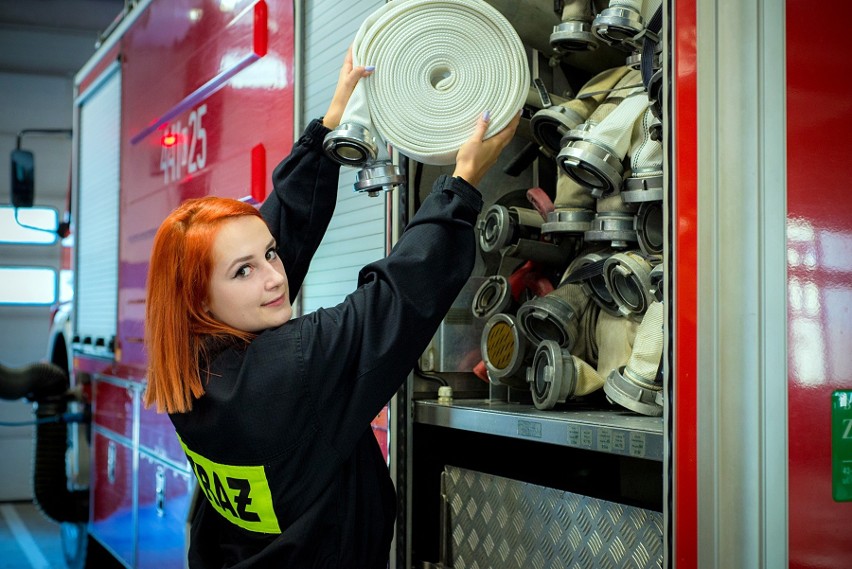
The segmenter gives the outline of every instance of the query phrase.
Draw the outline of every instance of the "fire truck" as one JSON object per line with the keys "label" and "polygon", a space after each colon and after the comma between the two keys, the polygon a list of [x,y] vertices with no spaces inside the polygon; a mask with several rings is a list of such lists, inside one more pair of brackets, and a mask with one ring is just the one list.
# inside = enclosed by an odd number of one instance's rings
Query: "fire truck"
{"label": "fire truck", "polygon": [[[517,136],[482,185],[485,204],[479,226],[480,257],[469,281],[405,385],[373,423],[398,489],[399,512],[391,567],[494,567],[841,568],[852,556],[852,365],[845,355],[852,332],[852,233],[844,141],[852,123],[843,39],[825,24],[852,19],[847,2],[647,0],[490,0],[523,41],[532,79]],[[166,214],[185,199],[216,193],[259,205],[270,192],[272,170],[309,120],[325,110],[346,48],[364,18],[385,3],[377,0],[296,2],[284,0],[145,0],[133,3],[75,79],[73,175],[74,303],[56,316],[48,358],[68,374],[78,410],[91,415],[90,423],[68,425],[61,451],[66,473],[53,500],[74,500],[82,506],[60,514],[67,560],[72,567],[92,566],[95,548],[130,568],[183,567],[193,506],[202,496],[169,420],[142,405],[146,364],[143,336],[146,269],[154,232]],[[358,266],[388,252],[440,169],[393,153],[403,180],[390,190],[353,191],[354,169],[342,168],[337,214],[301,294],[302,312],[324,305],[354,286]],[[602,108],[617,89],[616,81],[600,91],[583,88],[614,72],[632,76],[646,103],[621,133],[629,143],[592,148],[596,122],[570,119],[578,101]],[[659,308],[661,335],[651,362],[653,373],[638,379],[629,373],[650,304]],[[628,359],[598,373],[604,387],[580,394],[588,362],[600,364],[613,337],[599,334],[604,319],[624,338]],[[583,291],[598,323],[579,319],[553,295],[569,289]],[[559,207],[565,183],[586,187],[586,207]],[[642,151],[656,144],[659,156],[651,177],[638,164]],[[600,206],[611,195],[622,195],[622,208]],[[589,344],[585,359],[571,348]]]}

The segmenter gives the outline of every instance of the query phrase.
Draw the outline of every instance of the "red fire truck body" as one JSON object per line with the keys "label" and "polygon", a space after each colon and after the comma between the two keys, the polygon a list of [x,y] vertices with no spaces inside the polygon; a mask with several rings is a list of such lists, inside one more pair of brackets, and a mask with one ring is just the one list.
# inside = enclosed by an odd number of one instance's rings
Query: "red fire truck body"
{"label": "red fire truck body", "polygon": [[[293,141],[294,72],[294,16],[292,3],[255,1],[225,3],[199,0],[187,2],[144,2],[128,14],[126,23],[115,32],[116,40],[78,75],[76,111],[84,114],[88,97],[112,77],[120,76],[118,127],[120,147],[118,233],[118,270],[114,280],[117,317],[114,337],[90,336],[78,316],[72,336],[74,382],[90,384],[93,410],[89,532],[121,561],[131,567],[183,567],[185,556],[185,532],[194,479],[168,417],[142,405],[146,361],[142,337],[146,270],[154,233],[165,215],[184,200],[214,193],[260,204],[269,191],[272,169],[288,151]],[[78,285],[87,268],[79,259],[87,244],[87,228],[82,221],[76,229],[78,256]],[[77,201],[80,212],[98,205],[86,203],[88,194],[78,175]],[[95,152],[76,138],[78,167]],[[80,295],[92,294],[78,288],[76,309],[82,311]]]}
{"label": "red fire truck body", "polygon": [[[850,75],[835,67],[845,47],[839,33],[813,37],[827,13],[841,21],[852,16],[846,3],[832,0],[819,10],[803,0],[725,3],[673,0],[665,4],[665,80],[667,349],[665,414],[651,436],[664,442],[649,484],[659,486],[664,568],[743,567],[839,568],[847,566],[852,547],[847,535],[852,517],[852,465],[849,409],[839,402],[852,387],[852,360],[843,357],[850,337],[851,220],[845,168],[852,111],[846,102]],[[51,356],[67,342],[72,384],[83,387],[93,405],[90,445],[79,432],[69,457],[70,483],[90,490],[90,519],[84,530],[127,567],[183,567],[195,481],[168,418],[142,406],[146,365],[143,328],[146,270],[154,232],[166,214],[186,199],[215,193],[259,204],[270,191],[271,171],[295,140],[300,86],[299,5],[279,0],[154,0],[139,2],[76,78],[74,176],[76,285],[73,316],[54,326]],[[483,415],[460,408],[440,411],[435,426],[539,446],[540,425],[569,429],[555,446],[605,453],[601,429],[586,432],[584,419],[494,413],[472,426],[464,421]],[[418,464],[418,453],[440,456],[441,447],[414,430],[393,440],[398,429],[431,422],[410,393],[402,400],[416,415],[393,427],[395,410],[384,411],[373,425],[395,475]],[[403,507],[391,566],[412,566],[410,515],[417,518],[417,480],[396,477]],[[102,150],[87,133],[114,132],[117,179],[100,194],[87,186],[101,167]],[[529,0],[507,15],[526,41],[523,13],[542,3]],[[92,274],[91,262],[113,253],[116,261],[104,274]],[[103,308],[113,321],[112,334],[93,315]],[[116,224],[93,229],[90,221],[112,217]],[[93,244],[102,241],[115,244],[105,254]],[[103,208],[109,194],[117,199],[113,210]],[[107,105],[100,99],[115,88]]]}

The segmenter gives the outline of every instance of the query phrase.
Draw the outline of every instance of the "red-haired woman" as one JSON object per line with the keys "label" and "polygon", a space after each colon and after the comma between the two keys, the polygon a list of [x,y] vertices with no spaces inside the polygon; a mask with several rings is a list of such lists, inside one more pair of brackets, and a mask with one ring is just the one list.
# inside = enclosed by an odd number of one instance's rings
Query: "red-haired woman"
{"label": "red-haired woman", "polygon": [[291,320],[291,305],[334,211],[340,167],[322,152],[323,136],[337,125],[354,86],[370,70],[353,66],[347,55],[331,105],[321,122],[314,120],[273,174],[274,192],[258,210],[235,200],[211,197],[187,201],[168,216],[157,233],[150,261],[146,315],[146,341],[149,365],[145,403],[169,414],[205,497],[191,527],[189,567],[385,568],[387,564],[395,517],[395,492],[383,457],[369,424],[404,381],[472,271],[475,255],[474,226],[483,201],[475,186],[514,134],[519,119],[483,142],[488,116],[479,119],[474,135],[459,149],[454,176],[441,176],[389,256],[362,268],[357,289],[339,305]]}

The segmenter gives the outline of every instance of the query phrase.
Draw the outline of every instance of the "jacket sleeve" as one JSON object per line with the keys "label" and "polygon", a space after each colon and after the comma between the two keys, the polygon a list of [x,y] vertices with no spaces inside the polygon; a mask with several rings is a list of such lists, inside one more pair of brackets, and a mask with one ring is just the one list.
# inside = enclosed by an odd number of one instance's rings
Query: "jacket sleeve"
{"label": "jacket sleeve", "polygon": [[330,310],[321,310],[303,319],[301,345],[309,390],[315,399],[320,428],[343,456],[347,455],[373,419],[401,385],[430,341],[450,307],[471,274],[476,256],[475,223],[482,206],[482,198],[477,190],[458,177],[441,176],[389,255],[364,267],[360,272],[358,288],[339,305]]}
{"label": "jacket sleeve", "polygon": [[306,276],[310,262],[323,237],[331,219],[336,202],[339,176],[339,165],[324,154],[321,143],[329,130],[318,120],[313,120],[293,147],[290,153],[275,169],[272,176],[273,192],[261,206],[260,211],[278,245],[278,251],[284,265],[289,282],[291,301],[295,298]]}

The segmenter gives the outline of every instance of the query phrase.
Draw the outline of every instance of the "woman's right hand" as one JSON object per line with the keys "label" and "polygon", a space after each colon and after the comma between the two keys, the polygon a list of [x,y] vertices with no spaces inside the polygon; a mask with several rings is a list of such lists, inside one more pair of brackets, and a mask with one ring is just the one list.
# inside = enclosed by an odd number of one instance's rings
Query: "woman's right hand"
{"label": "woman's right hand", "polygon": [[353,66],[352,46],[347,49],[343,65],[339,73],[338,82],[329,107],[323,118],[323,125],[332,130],[338,126],[350,98],[359,80],[372,74],[374,67]]}
{"label": "woman's right hand", "polygon": [[514,118],[503,130],[487,139],[483,140],[490,121],[485,113],[479,119],[472,135],[458,150],[456,158],[456,165],[453,176],[462,178],[473,186],[477,186],[485,174],[496,162],[501,152],[513,137],[520,121],[521,112],[518,113]]}

